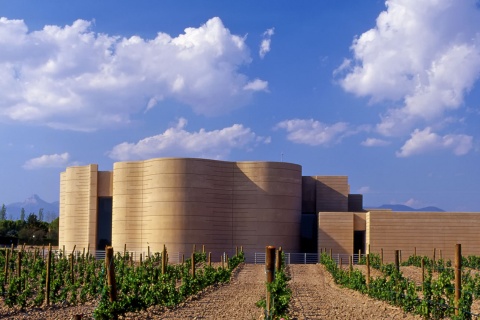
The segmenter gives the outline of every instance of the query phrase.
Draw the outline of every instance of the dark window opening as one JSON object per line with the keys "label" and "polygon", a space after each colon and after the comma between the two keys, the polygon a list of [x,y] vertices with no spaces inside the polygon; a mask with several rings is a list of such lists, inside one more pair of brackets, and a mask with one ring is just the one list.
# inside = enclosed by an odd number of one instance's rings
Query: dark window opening
{"label": "dark window opening", "polygon": [[366,231],[364,230],[360,231],[354,231],[354,254],[358,254],[359,250],[361,251],[361,254],[365,254],[366,253],[365,249],[366,237]]}
{"label": "dark window opening", "polygon": [[318,229],[318,223],[316,214],[309,214],[305,213],[301,215],[301,233],[300,246],[301,252],[310,253],[317,253],[318,247],[317,249],[318,243],[317,239]]}
{"label": "dark window opening", "polygon": [[105,247],[111,245],[112,237],[112,197],[98,197],[97,226],[97,250],[105,250]]}

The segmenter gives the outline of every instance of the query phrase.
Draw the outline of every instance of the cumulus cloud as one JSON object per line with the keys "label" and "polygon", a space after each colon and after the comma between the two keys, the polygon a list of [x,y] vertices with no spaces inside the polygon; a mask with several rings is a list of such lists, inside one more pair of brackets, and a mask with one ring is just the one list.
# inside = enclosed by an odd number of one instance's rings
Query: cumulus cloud
{"label": "cumulus cloud", "polygon": [[390,142],[382,139],[374,138],[367,138],[367,139],[361,142],[361,145],[368,147],[386,146],[390,144]]}
{"label": "cumulus cloud", "polygon": [[437,150],[449,150],[458,156],[468,153],[473,147],[473,139],[471,136],[460,134],[450,134],[443,136],[443,137],[431,131],[430,126],[422,130],[417,129],[411,134],[411,138],[402,146],[400,151],[395,154],[399,157],[408,157],[414,155],[421,154]]}
{"label": "cumulus cloud", "polygon": [[421,122],[430,126],[447,113],[462,107],[465,96],[480,76],[480,11],[475,0],[427,0],[423,1],[405,0],[386,0],[387,9],[378,16],[375,27],[360,35],[352,44],[353,59],[346,59],[333,74],[338,77],[342,75],[339,82],[344,89],[359,96],[371,97],[371,103],[388,102],[389,106],[377,127],[379,133],[387,136],[408,134]]}
{"label": "cumulus cloud", "polygon": [[349,129],[348,124],[344,122],[338,122],[332,125],[328,125],[312,119],[292,119],[290,120],[286,120],[278,123],[275,128],[285,129],[288,132],[287,139],[295,143],[311,145],[311,146],[326,145],[332,144],[337,142],[347,135],[353,134]]}
{"label": "cumulus cloud", "polygon": [[115,146],[108,154],[111,159],[123,161],[130,160],[146,159],[154,157],[170,156],[181,157],[185,156],[192,157],[199,157],[219,159],[225,158],[234,149],[240,149],[249,150],[260,144],[266,144],[270,142],[270,137],[264,137],[256,135],[250,128],[245,128],[242,124],[237,124],[218,130],[208,131],[201,129],[197,132],[189,132],[184,129],[187,124],[187,119],[181,118],[175,126],[168,129],[163,133],[153,136],[145,138],[135,143],[124,142]]}
{"label": "cumulus cloud", "polygon": [[271,42],[271,38],[274,34],[274,28],[269,28],[271,29],[267,29],[263,34],[263,38],[260,45],[259,54],[260,58],[264,58],[266,54],[270,51]]}
{"label": "cumulus cloud", "polygon": [[31,170],[43,168],[61,168],[65,167],[69,164],[70,156],[68,152],[64,152],[66,153],[59,154],[43,155],[39,157],[31,159],[25,162],[23,166],[24,169]]}
{"label": "cumulus cloud", "polygon": [[0,18],[0,92],[0,117],[22,122],[44,124],[54,128],[81,130],[94,130],[102,126],[128,123],[132,114],[155,107],[167,98],[190,106],[196,113],[210,116],[224,113],[247,104],[252,95],[258,91],[267,91],[268,83],[259,79],[251,80],[238,69],[252,61],[244,37],[232,34],[216,16],[197,28],[186,28],[184,32],[176,37],[160,32],[152,39],[145,39],[138,36],[127,38],[93,32],[91,22],[80,20],[65,26],[46,25],[42,30],[29,31],[24,21]]}

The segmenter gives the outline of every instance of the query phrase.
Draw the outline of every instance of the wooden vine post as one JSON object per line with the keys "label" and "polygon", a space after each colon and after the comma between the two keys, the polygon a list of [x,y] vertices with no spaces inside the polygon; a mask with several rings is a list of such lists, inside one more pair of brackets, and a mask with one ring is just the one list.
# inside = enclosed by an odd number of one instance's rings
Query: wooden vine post
{"label": "wooden vine post", "polygon": [[109,294],[110,302],[112,302],[116,301],[117,295],[115,276],[114,255],[113,247],[109,246],[106,249],[106,251],[105,262],[107,270],[107,281],[110,291],[109,289]]}
{"label": "wooden vine post", "polygon": [[461,248],[461,244],[456,244],[455,251],[455,296],[454,300],[455,310],[455,316],[459,316],[459,303],[461,296],[461,275],[462,263]]}
{"label": "wooden vine post", "polygon": [[366,282],[367,288],[369,288],[370,282],[370,255],[368,252],[366,255],[366,263],[367,271]]}
{"label": "wooden vine post", "polygon": [[21,249],[19,252],[18,250],[17,259],[17,276],[20,277],[21,277],[22,260],[22,253],[23,253]]}
{"label": "wooden vine post", "polygon": [[5,273],[4,282],[6,284],[8,280],[9,264],[10,251],[9,249],[5,249],[5,257],[6,255],[5,262],[5,268],[4,275]]}
{"label": "wooden vine post", "polygon": [[71,282],[72,284],[75,283],[74,278],[74,257],[73,252],[70,256],[70,268],[71,278]]}
{"label": "wooden vine post", "polygon": [[400,271],[400,263],[399,258],[400,252],[399,250],[395,250],[395,267],[397,271]]}
{"label": "wooden vine post", "polygon": [[45,304],[48,306],[50,302],[50,286],[51,278],[50,274],[51,270],[51,253],[52,255],[51,248],[51,244],[49,244],[49,246],[47,256],[46,275],[46,285],[45,300]]}
{"label": "wooden vine post", "polygon": [[[266,253],[265,268],[267,285],[273,282],[275,277],[275,247],[273,246],[267,246],[266,249]],[[266,306],[267,318],[270,319],[271,301],[271,296],[270,292],[267,286],[266,295]]]}
{"label": "wooden vine post", "polygon": [[282,251],[283,253],[282,247],[279,247],[279,248],[277,252],[276,260],[277,266],[276,270],[279,271],[281,270],[283,262],[282,259]]}
{"label": "wooden vine post", "polygon": [[165,245],[163,246],[162,257],[161,255],[162,261],[162,265],[161,270],[163,276],[166,272],[167,261],[166,254],[166,247]]}
{"label": "wooden vine post", "polygon": [[191,272],[192,278],[195,278],[195,252],[192,252],[191,257]]}
{"label": "wooden vine post", "polygon": [[384,257],[383,248],[381,248],[381,258],[380,256],[381,260],[381,265],[385,264],[384,263]]}
{"label": "wooden vine post", "polygon": [[208,264],[211,268],[211,261],[212,263],[211,258],[211,252],[209,252],[208,255]]}
{"label": "wooden vine post", "polygon": [[422,256],[421,262],[422,278],[422,287],[425,280],[425,261],[423,257]]}

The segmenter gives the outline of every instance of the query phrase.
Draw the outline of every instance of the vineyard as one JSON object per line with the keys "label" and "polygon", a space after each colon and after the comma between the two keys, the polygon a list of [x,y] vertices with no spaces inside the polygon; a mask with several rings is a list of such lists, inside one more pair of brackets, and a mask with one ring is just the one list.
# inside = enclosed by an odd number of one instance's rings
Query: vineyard
{"label": "vineyard", "polygon": [[[480,315],[472,312],[472,303],[480,298],[480,275],[478,271],[480,267],[480,257],[470,256],[461,258],[460,268],[456,268],[450,260],[446,261],[442,259],[435,260],[425,256],[411,256],[405,261],[398,264],[383,264],[380,254],[372,254],[362,257],[358,264],[368,265],[368,269],[354,268],[350,265],[342,266],[336,263],[329,254],[323,252],[319,260],[331,274],[337,284],[360,292],[374,298],[402,308],[406,312],[416,314],[426,319],[477,319]],[[402,273],[402,267],[416,267],[421,274],[421,281],[415,281]],[[461,282],[457,284],[461,289],[456,288],[455,282],[456,278],[455,271],[460,274]],[[370,267],[376,271],[376,277],[370,277]]]}
{"label": "vineyard", "polygon": [[0,264],[4,269],[0,277],[1,292],[5,305],[15,310],[19,310],[47,305],[58,305],[65,307],[94,301],[97,305],[93,315],[97,319],[111,319],[129,312],[135,312],[153,306],[173,307],[210,285],[228,282],[232,272],[245,258],[242,251],[230,259],[226,258],[217,268],[213,266],[206,252],[197,252],[180,264],[168,264],[168,255],[165,251],[149,255],[142,261],[134,263],[128,251],[122,255],[119,251],[109,260],[98,260],[88,253],[66,255],[62,250],[56,254],[50,250],[41,250],[27,251],[22,248],[15,250],[13,248],[0,251]]}
{"label": "vineyard", "polygon": [[[286,266],[279,259],[264,266],[242,268],[248,272],[234,280],[236,287],[231,284],[225,287],[215,285],[229,282],[235,269],[244,259],[243,250],[237,250],[237,255],[229,259],[225,254],[221,263],[212,264],[209,253],[203,252],[193,252],[190,258],[176,264],[168,264],[168,252],[149,254],[139,261],[132,260],[132,254],[125,250],[113,255],[113,249],[107,250],[106,260],[99,260],[87,253],[44,250],[28,250],[21,247],[15,250],[9,248],[0,251],[0,265],[3,269],[0,278],[2,302],[11,311],[0,314],[0,317],[11,317],[26,310],[44,310],[48,308],[68,308],[73,306],[94,305],[94,310],[90,314],[96,319],[128,318],[155,309],[168,318],[178,318],[177,311],[184,315],[193,312],[208,315],[217,310],[219,301],[230,301],[226,306],[239,302],[243,309],[247,309],[246,304],[257,305],[258,314],[265,314],[267,319],[285,318],[298,319],[307,315],[311,318],[345,317],[338,309],[312,309],[322,303],[331,304],[328,299],[345,301],[341,308],[347,309],[352,300],[365,301],[366,296],[402,309],[390,312],[405,312],[426,319],[479,319],[480,287],[480,257],[470,256],[453,261],[414,255],[403,261],[399,260],[394,263],[384,264],[381,254],[364,255],[356,265],[337,262],[325,251],[319,257],[320,265]],[[350,290],[344,291],[335,298],[333,289],[320,283],[327,281],[321,270],[330,273],[333,282],[339,286],[357,291],[359,296],[352,295]],[[270,267],[275,276],[270,284],[266,285],[265,273]],[[350,318],[376,318],[374,313],[360,313],[356,308],[357,315]],[[255,316],[256,311],[249,310],[250,318]],[[265,300],[265,291],[269,295],[271,300]],[[198,305],[193,302],[198,299],[204,300]],[[374,308],[368,308],[364,312],[373,312]],[[239,298],[239,289],[245,294]],[[313,289],[314,282],[318,284],[317,289]],[[210,309],[203,309],[207,304]]]}

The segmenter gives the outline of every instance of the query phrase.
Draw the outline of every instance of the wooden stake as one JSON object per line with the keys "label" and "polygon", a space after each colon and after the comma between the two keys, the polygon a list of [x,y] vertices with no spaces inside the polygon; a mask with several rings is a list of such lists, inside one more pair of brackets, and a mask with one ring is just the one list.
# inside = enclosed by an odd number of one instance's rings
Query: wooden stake
{"label": "wooden stake", "polygon": [[46,274],[46,286],[45,299],[45,303],[48,307],[50,300],[50,284],[51,276],[50,278],[51,266],[51,244],[49,244],[49,246],[47,256],[47,264],[46,269],[47,267]]}
{"label": "wooden stake", "polygon": [[74,282],[74,259],[73,252],[70,257],[70,264],[71,280],[72,285]]}
{"label": "wooden stake", "polygon": [[425,280],[425,260],[422,256],[421,262],[422,276],[422,287],[423,289],[423,284]]}
{"label": "wooden stake", "polygon": [[459,314],[459,303],[461,296],[461,275],[462,263],[461,248],[461,244],[456,244],[455,251],[455,296],[454,300],[455,310],[455,315],[458,316]]}
{"label": "wooden stake", "polygon": [[4,275],[5,273],[4,281],[5,285],[8,281],[9,266],[10,250],[10,249],[5,249],[5,256],[6,254],[5,261],[5,266]]}
{"label": "wooden stake", "polygon": [[162,254],[162,265],[161,272],[163,276],[166,272],[167,259],[166,256],[166,248],[164,244]]}
{"label": "wooden stake", "polygon": [[211,261],[212,263],[211,258],[211,252],[209,252],[208,255],[208,264],[211,268]]}
{"label": "wooden stake", "polygon": [[107,246],[106,251],[105,262],[107,270],[107,281],[110,291],[109,289],[109,294],[110,302],[112,302],[116,301],[117,295],[116,284],[115,275],[114,254],[113,247]]}
{"label": "wooden stake", "polygon": [[[275,277],[275,247],[273,246],[267,246],[266,249],[266,261],[265,259],[266,266],[265,264],[266,280],[267,284],[273,282]],[[271,294],[269,290],[267,288],[266,297],[266,308],[268,320],[270,318],[271,302],[272,304],[271,298]]]}
{"label": "wooden stake", "polygon": [[400,251],[399,250],[395,250],[395,267],[398,272],[400,269],[400,264],[399,257],[400,253],[399,253]]}
{"label": "wooden stake", "polygon": [[385,264],[384,263],[384,257],[383,248],[381,248],[381,265]]}
{"label": "wooden stake", "polygon": [[194,279],[195,277],[195,252],[192,252],[191,257],[191,274]]}
{"label": "wooden stake", "polygon": [[353,259],[352,255],[349,255],[349,272],[352,272],[353,270]]}
{"label": "wooden stake", "polygon": [[22,253],[24,252],[20,251],[19,251],[17,255],[17,276],[20,277],[21,277],[22,260]]}
{"label": "wooden stake", "polygon": [[366,255],[366,259],[367,273],[366,282],[367,288],[369,288],[370,280],[370,254],[367,253]]}

